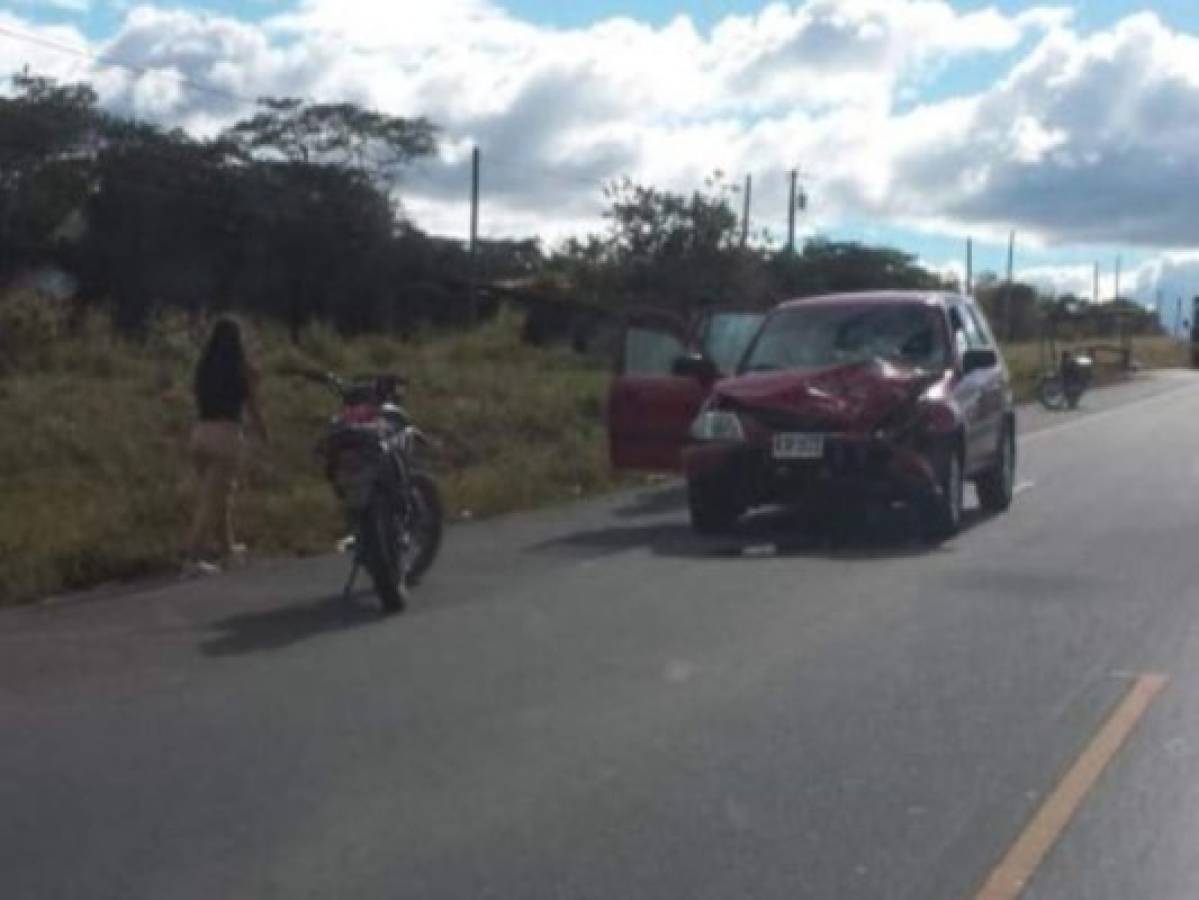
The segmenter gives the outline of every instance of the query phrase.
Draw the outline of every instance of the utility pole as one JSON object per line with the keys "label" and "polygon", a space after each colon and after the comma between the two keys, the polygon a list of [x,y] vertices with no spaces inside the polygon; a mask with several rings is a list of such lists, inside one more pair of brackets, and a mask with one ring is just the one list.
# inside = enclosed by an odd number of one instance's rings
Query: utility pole
{"label": "utility pole", "polygon": [[795,228],[796,222],[798,169],[793,169],[790,174],[790,185],[788,215],[788,233],[787,250],[789,254],[794,254],[795,248]]}
{"label": "utility pole", "polygon": [[1178,295],[1176,303],[1176,313],[1173,332],[1176,337],[1182,332],[1182,297]]}
{"label": "utility pole", "polygon": [[749,219],[751,206],[752,186],[752,175],[747,174],[745,180],[743,213],[742,222],[741,247],[746,248],[748,240]]}
{"label": "utility pole", "polygon": [[1009,343],[1013,340],[1013,326],[1012,303],[1014,268],[1014,250],[1016,233],[1012,229],[1009,239],[1007,267],[1007,279],[1005,303],[1005,310],[1007,339]]}
{"label": "utility pole", "polygon": [[480,149],[476,146],[472,153],[472,180],[469,248],[469,322],[473,325],[477,318],[477,259],[479,196],[480,176]]}
{"label": "utility pole", "polygon": [[1123,355],[1123,365],[1127,370],[1130,360],[1130,349],[1126,345],[1124,308],[1120,303],[1120,284],[1122,259],[1118,253],[1116,258],[1115,269],[1115,285],[1113,302],[1116,308],[1119,344]]}
{"label": "utility pole", "polygon": [[1098,262],[1094,263],[1093,278],[1093,303],[1097,305],[1100,301],[1100,292],[1099,288],[1100,278],[1100,267]]}
{"label": "utility pole", "polygon": [[972,237],[968,237],[966,243],[966,257],[965,280],[964,287],[966,296],[972,296],[973,292],[972,288],[973,252],[973,246]]}

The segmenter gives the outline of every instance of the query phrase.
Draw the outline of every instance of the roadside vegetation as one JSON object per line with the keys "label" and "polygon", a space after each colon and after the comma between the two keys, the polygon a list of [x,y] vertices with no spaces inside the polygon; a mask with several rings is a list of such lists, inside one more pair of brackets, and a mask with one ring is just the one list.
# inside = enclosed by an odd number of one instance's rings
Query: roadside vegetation
{"label": "roadside vegetation", "polygon": [[[1132,338],[1132,362],[1134,369],[1154,369],[1190,367],[1189,344],[1161,334]],[[1036,342],[1022,342],[1005,346],[1004,353],[1009,369],[1014,391],[1018,401],[1034,400],[1037,383],[1046,363],[1041,359],[1042,347]],[[1070,349],[1091,352],[1098,346],[1101,351],[1096,355],[1095,380],[1096,385],[1110,384],[1129,377],[1119,365],[1113,352],[1102,348],[1115,348],[1115,340],[1092,339],[1058,343],[1058,350]]]}
{"label": "roadside vegetation", "polygon": [[[418,174],[411,164],[437,152],[437,123],[385,115],[351,104],[311,104],[288,98],[264,98],[254,113],[208,139],[122,118],[102,108],[93,88],[18,72],[10,96],[0,97],[0,472],[0,604],[173,568],[192,504],[185,450],[192,414],[190,372],[211,316],[230,310],[252,321],[265,373],[265,403],[275,437],[272,448],[254,451],[239,500],[241,535],[260,555],[322,552],[342,533],[342,523],[310,449],[334,403],[319,387],[278,375],[297,362],[342,371],[395,369],[412,377],[408,403],[441,444],[438,464],[452,518],[472,518],[569,499],[618,484],[607,466],[603,416],[608,350],[622,315],[633,308],[662,307],[684,319],[713,306],[769,308],[781,300],[826,292],[959,286],[900,250],[813,237],[790,249],[765,232],[742,235],[737,189],[718,172],[688,193],[678,193],[621,179],[605,186],[605,228],[547,249],[538,238],[481,242],[472,256],[464,242],[426,234],[405,216],[401,192]],[[974,292],[1010,343],[1009,358],[1019,396],[1031,396],[1041,364],[1034,339],[1047,319],[1061,323],[1061,336],[1082,343],[1112,340],[1116,328],[1136,337],[1135,357],[1146,366],[1186,364],[1183,348],[1162,337],[1156,316],[1132,301],[1057,297],[980,272]]]}
{"label": "roadside vegetation", "polygon": [[[174,569],[193,500],[185,449],[192,416],[191,372],[207,323],[177,315],[160,316],[141,340],[126,339],[100,313],[76,314],[43,296],[0,296],[0,422],[0,602],[20,602],[55,593]],[[265,405],[273,430],[273,446],[253,449],[238,500],[240,534],[260,557],[328,552],[343,524],[311,449],[334,402],[320,387],[278,373],[298,364],[342,371],[393,370],[409,375],[408,406],[439,442],[438,464],[451,516],[458,521],[568,500],[616,487],[620,482],[607,465],[603,412],[608,375],[605,366],[566,350],[532,348],[521,340],[522,317],[508,311],[473,331],[405,340],[383,337],[345,338],[320,325],[307,326],[294,344],[283,325],[260,323],[251,328],[256,352],[265,371]],[[1166,337],[1137,338],[1133,356],[1146,367],[1185,365],[1185,346]],[[1006,352],[1021,399],[1030,398],[1039,368],[1036,344],[1017,344]]]}
{"label": "roadside vegetation", "polygon": [[[37,330],[27,323],[0,383],[0,602],[20,602],[62,591],[174,569],[193,503],[185,449],[193,412],[189,378],[206,324],[172,316],[155,321],[144,342],[122,338],[101,315],[90,316],[70,328],[49,314],[43,297]],[[239,536],[260,556],[327,552],[345,531],[311,448],[335,403],[319,386],[277,374],[283,366],[301,364],[342,371],[393,370],[409,375],[408,407],[442,445],[437,460],[451,516],[460,520],[567,500],[612,487],[617,482],[607,468],[602,413],[607,374],[601,367],[567,351],[534,349],[520,342],[520,317],[507,313],[469,333],[401,341],[388,338],[345,339],[320,326],[307,326],[294,345],[279,325],[261,324],[251,329],[265,372],[265,406],[273,431],[271,447],[254,449],[238,499]],[[17,298],[0,299],[10,317],[0,322],[0,332],[12,338]]]}

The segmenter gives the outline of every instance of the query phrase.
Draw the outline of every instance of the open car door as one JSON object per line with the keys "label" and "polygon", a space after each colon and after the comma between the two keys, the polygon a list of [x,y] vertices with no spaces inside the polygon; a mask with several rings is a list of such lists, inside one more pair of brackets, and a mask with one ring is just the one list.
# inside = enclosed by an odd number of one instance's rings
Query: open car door
{"label": "open car door", "polygon": [[690,427],[715,380],[674,373],[678,359],[697,352],[711,362],[717,378],[732,373],[764,317],[759,313],[709,312],[689,327],[683,320],[664,312],[642,312],[629,317],[623,333],[616,371],[609,391],[608,424],[611,463],[614,468],[666,472],[681,471],[683,450],[689,440]]}

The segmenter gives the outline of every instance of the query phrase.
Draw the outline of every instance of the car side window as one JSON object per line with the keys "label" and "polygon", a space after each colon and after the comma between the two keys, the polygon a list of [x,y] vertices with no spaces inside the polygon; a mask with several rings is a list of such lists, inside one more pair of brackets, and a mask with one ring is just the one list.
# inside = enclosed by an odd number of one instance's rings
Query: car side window
{"label": "car side window", "polygon": [[627,375],[670,375],[675,361],[685,353],[685,345],[679,337],[664,330],[635,326],[631,326],[625,331],[621,372]]}
{"label": "car side window", "polygon": [[709,318],[704,331],[702,347],[705,356],[714,362],[721,372],[732,372],[740,361],[748,345],[756,334],[764,318],[763,314],[751,313],[717,313]]}
{"label": "car side window", "polygon": [[[955,305],[951,311],[951,321],[956,334],[961,334],[964,340],[966,349],[989,349],[990,344],[985,332],[980,329],[977,319],[975,318],[969,305]],[[964,351],[961,346],[961,341],[959,341],[959,354]]]}
{"label": "car side window", "polygon": [[959,307],[953,305],[949,310],[949,317],[956,353],[959,358],[971,347],[965,323]]}
{"label": "car side window", "polygon": [[973,331],[978,337],[979,342],[976,346],[981,349],[991,349],[994,345],[993,336],[984,316],[974,303],[965,306],[968,322],[973,325]]}

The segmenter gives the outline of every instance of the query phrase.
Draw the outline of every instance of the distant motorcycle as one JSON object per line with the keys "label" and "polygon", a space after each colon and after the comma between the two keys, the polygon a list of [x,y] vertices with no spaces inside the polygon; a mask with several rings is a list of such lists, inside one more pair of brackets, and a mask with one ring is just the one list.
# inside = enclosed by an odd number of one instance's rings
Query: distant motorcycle
{"label": "distant motorcycle", "polygon": [[1058,369],[1043,375],[1038,385],[1038,398],[1045,408],[1051,410],[1076,409],[1081,397],[1092,381],[1093,362],[1089,356],[1068,351],[1062,352]]}
{"label": "distant motorcycle", "polygon": [[341,406],[317,444],[318,455],[322,458],[326,475],[342,505],[353,533],[343,546],[354,553],[351,572],[343,593],[350,595],[359,569],[367,570],[385,612],[400,612],[404,607],[408,586],[414,586],[435,561],[443,533],[443,504],[438,484],[420,461],[430,443],[400,404],[399,391],[406,381],[397,375],[365,375],[344,378],[328,373],[293,368],[289,373],[324,385],[338,397]]}

